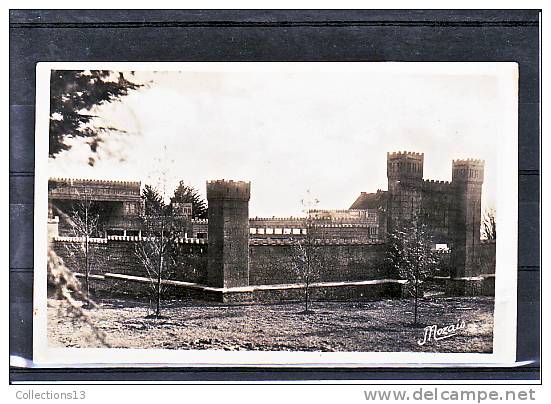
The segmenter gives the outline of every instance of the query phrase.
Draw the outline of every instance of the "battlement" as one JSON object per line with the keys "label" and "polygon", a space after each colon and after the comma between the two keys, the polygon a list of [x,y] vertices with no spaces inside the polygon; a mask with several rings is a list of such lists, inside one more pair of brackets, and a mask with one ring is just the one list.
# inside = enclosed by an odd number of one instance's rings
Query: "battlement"
{"label": "battlement", "polygon": [[[106,238],[88,238],[89,243],[96,244],[105,244],[111,241],[140,242],[144,242],[149,241],[153,238],[148,237],[134,236],[125,236],[111,235]],[[193,238],[178,238],[174,241],[178,244],[208,244],[208,241],[205,239]],[[62,242],[81,243],[85,242],[85,237],[65,237],[57,236],[52,239],[57,242]]]}
{"label": "battlement", "polygon": [[320,228],[368,228],[372,226],[364,220],[348,221],[338,219],[331,221],[333,223],[315,223],[313,227]]}
{"label": "battlement", "polygon": [[278,221],[282,222],[291,221],[301,222],[307,219],[304,217],[295,217],[291,216],[289,217],[259,217],[249,218],[249,221],[256,221],[260,222],[269,221]]}
{"label": "battlement", "polygon": [[450,182],[449,181],[441,180],[424,180],[423,183],[426,184],[448,184],[449,186]]}
{"label": "battlement", "polygon": [[387,177],[393,181],[402,180],[409,180],[420,181],[423,176],[424,154],[422,153],[404,151],[400,152],[387,153]]}
{"label": "battlement", "polygon": [[[84,243],[86,241],[84,237],[71,237],[61,236],[57,236],[53,238],[54,241],[59,242]],[[88,238],[88,242],[92,244],[103,244],[107,243],[107,239],[103,238]]]}
{"label": "battlement", "polygon": [[[352,209],[314,209],[308,210],[308,213],[338,213],[347,214],[365,212],[372,210],[373,209],[361,209],[356,208]],[[364,192],[362,192],[362,194],[367,194]]]}
{"label": "battlement", "polygon": [[250,200],[250,182],[227,180],[215,180],[211,181],[207,181],[206,187],[207,191],[207,199],[230,199],[246,201]]}
{"label": "battlement", "polygon": [[458,159],[452,161],[452,182],[462,182],[466,181],[471,182],[478,182],[482,183],[484,179],[484,167],[485,163],[484,160],[478,159],[471,159]]}
{"label": "battlement", "polygon": [[[315,217],[309,219],[311,223],[321,227],[338,227],[340,226],[345,227],[350,224],[349,228],[354,225],[364,225],[369,219],[352,217],[348,218],[322,217],[315,218]],[[308,219],[304,217],[281,217],[263,218],[255,217],[249,219],[249,224],[252,226],[256,225],[262,227],[266,225],[286,226],[286,224],[290,226],[304,225],[305,221]]]}
{"label": "battlement", "polygon": [[422,187],[423,190],[432,191],[440,191],[444,192],[449,190],[451,185],[451,182],[447,181],[435,180],[423,180]]}
{"label": "battlement", "polygon": [[[317,213],[321,212],[322,213],[326,212],[331,213],[347,213],[351,210],[347,209],[312,209],[307,212],[309,213]],[[357,210],[356,208],[355,210]]]}
{"label": "battlement", "polygon": [[466,165],[473,166],[475,165],[484,166],[485,162],[484,160],[480,159],[469,158],[467,159],[455,159],[451,162],[453,166]]}
{"label": "battlement", "polygon": [[392,159],[408,157],[416,159],[423,159],[424,155],[424,153],[413,152],[405,151],[399,151],[397,152],[387,152],[387,159]]}
{"label": "battlement", "polygon": [[141,183],[133,181],[90,180],[86,179],[56,178],[50,178],[48,184],[49,188],[48,195],[49,199],[81,200],[84,198],[97,201],[139,202],[141,195]]}
{"label": "battlement", "polygon": [[135,188],[140,189],[141,185],[141,181],[133,181],[111,180],[104,180],[84,179],[62,178],[54,177],[49,179],[49,183],[56,183],[76,187],[83,186],[81,187],[92,186],[109,186],[118,187]]}
{"label": "battlement", "polygon": [[[314,244],[322,246],[339,245],[375,245],[384,244],[384,242],[375,240],[357,240],[335,239],[318,239],[320,240],[315,240]],[[249,246],[291,246],[296,245],[300,243],[304,243],[304,241],[300,239],[250,239],[249,242]]]}

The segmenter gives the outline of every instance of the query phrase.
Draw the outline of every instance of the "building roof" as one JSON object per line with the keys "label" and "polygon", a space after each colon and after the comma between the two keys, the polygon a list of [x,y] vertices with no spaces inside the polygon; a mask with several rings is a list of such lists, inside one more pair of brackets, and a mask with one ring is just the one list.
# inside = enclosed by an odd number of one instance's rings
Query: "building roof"
{"label": "building roof", "polygon": [[372,193],[362,192],[350,207],[350,209],[377,209],[385,206],[387,198],[387,191],[378,190],[376,193]]}

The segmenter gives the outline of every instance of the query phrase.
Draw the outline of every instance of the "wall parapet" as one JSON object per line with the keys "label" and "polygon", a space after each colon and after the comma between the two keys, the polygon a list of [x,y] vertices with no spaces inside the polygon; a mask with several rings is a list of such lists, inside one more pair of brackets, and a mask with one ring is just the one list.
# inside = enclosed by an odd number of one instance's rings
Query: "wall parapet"
{"label": "wall parapet", "polygon": [[207,181],[206,186],[207,196],[207,200],[218,199],[231,199],[247,201],[250,199],[250,182],[242,181],[227,180],[221,179],[223,180],[217,180]]}
{"label": "wall parapet", "polygon": [[483,166],[485,162],[483,159],[469,158],[465,159],[456,159],[452,160],[452,164],[455,165],[479,165]]}
{"label": "wall parapet", "polygon": [[348,213],[352,211],[353,212],[366,212],[370,209],[312,209],[307,212],[312,213],[326,213],[324,212],[331,213]]}
{"label": "wall parapet", "polygon": [[[355,240],[345,239],[322,239],[314,241],[314,244],[320,246],[345,245],[381,245],[385,244],[383,241],[359,239]],[[303,239],[294,239],[289,238],[285,239],[249,239],[249,246],[276,246],[274,245],[289,246],[296,245],[302,242]]]}
{"label": "wall parapet", "polygon": [[305,221],[307,217],[295,217],[292,216],[288,217],[257,217],[249,218],[249,222],[254,221]]}
{"label": "wall parapet", "polygon": [[398,151],[396,152],[387,152],[387,157],[390,158],[394,158],[407,156],[418,157],[424,156],[424,153],[415,152],[405,151]]}
{"label": "wall parapet", "polygon": [[437,191],[446,192],[450,190],[451,188],[452,183],[450,181],[438,180],[423,180],[422,187],[423,190],[432,191]]}
{"label": "wall parapet", "polygon": [[139,202],[141,199],[141,183],[133,181],[92,180],[82,179],[60,178],[50,178],[48,184],[48,198],[52,200],[64,199],[73,200],[79,200],[86,197],[92,200],[101,201],[132,202]]}
{"label": "wall parapet", "polygon": [[119,186],[134,187],[141,188],[141,181],[111,180],[84,179],[63,178],[59,177],[53,177],[48,179],[51,182],[55,182],[69,185],[73,186],[84,185],[92,185],[107,186],[112,185]]}
{"label": "wall parapet", "polygon": [[[60,242],[82,243],[86,241],[85,237],[77,237],[61,236],[57,236],[53,238],[53,241]],[[105,238],[90,238],[88,239],[89,243],[101,244],[105,244],[108,240]]]}
{"label": "wall parapet", "polygon": [[[128,236],[110,235],[105,238],[90,238],[87,240],[91,243],[105,244],[109,241],[141,242],[146,242],[151,240],[153,238],[138,236]],[[195,238],[177,238],[176,241],[177,244],[208,244],[207,239]],[[85,242],[85,237],[76,237],[58,236],[53,238],[54,241],[61,242],[67,242],[80,243]]]}
{"label": "wall parapet", "polygon": [[[124,236],[112,235],[107,237],[108,240],[119,241],[124,241],[139,242],[146,241],[144,242],[150,241],[155,239],[153,237],[137,236]],[[194,238],[188,238],[180,237],[175,240],[177,244],[206,244],[208,243],[206,239]]]}
{"label": "wall parapet", "polygon": [[365,218],[336,218],[330,217],[316,218],[312,218],[308,219],[303,217],[304,218],[292,217],[284,217],[262,218],[257,217],[248,219],[251,225],[257,222],[279,222],[284,223],[286,222],[295,224],[304,224],[308,220],[313,223],[320,222],[330,222],[338,224],[357,224],[371,222],[373,219]]}

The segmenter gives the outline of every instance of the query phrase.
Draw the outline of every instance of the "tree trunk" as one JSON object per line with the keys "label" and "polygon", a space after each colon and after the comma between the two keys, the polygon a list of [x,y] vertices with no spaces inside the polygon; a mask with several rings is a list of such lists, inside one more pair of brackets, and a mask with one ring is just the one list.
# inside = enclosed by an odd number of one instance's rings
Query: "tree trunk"
{"label": "tree trunk", "polygon": [[164,236],[164,232],[162,228],[161,230],[161,236],[159,253],[160,255],[159,260],[158,277],[157,281],[156,300],[156,317],[160,317],[160,311],[161,289],[162,270],[163,264],[163,254]]}
{"label": "tree trunk", "polygon": [[85,278],[86,288],[85,286],[86,292],[86,296],[88,297],[90,296],[89,279],[89,256],[88,258],[89,250],[89,242],[87,234],[85,237]]}
{"label": "tree trunk", "polygon": [[414,324],[416,325],[418,324],[417,320],[418,314],[418,281],[416,278],[415,283],[415,285],[414,290],[415,288],[414,299]]}
{"label": "tree trunk", "polygon": [[308,308],[309,292],[309,285],[307,281],[305,284],[305,310],[306,314],[308,312]]}
{"label": "tree trunk", "polygon": [[161,274],[163,262],[163,258],[161,254],[160,261],[160,263],[158,272],[158,276],[156,288],[156,317],[160,317],[160,310],[161,290]]}
{"label": "tree trunk", "polygon": [[85,275],[86,291],[86,295],[89,299],[90,295],[90,282],[89,278],[90,274],[89,263],[89,241],[88,210],[88,206],[85,206]]}

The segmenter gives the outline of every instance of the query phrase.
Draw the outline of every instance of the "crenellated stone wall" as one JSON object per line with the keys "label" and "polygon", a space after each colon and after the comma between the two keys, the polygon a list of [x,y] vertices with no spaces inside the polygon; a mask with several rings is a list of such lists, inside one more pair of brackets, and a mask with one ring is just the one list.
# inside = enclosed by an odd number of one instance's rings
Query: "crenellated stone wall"
{"label": "crenellated stone wall", "polygon": [[[319,268],[319,276],[315,278],[320,282],[339,282],[381,279],[395,279],[396,275],[387,272],[384,267],[384,244],[380,243],[342,242],[335,241],[331,243],[324,243],[320,248],[322,252],[322,263]],[[262,285],[296,283],[300,282],[293,266],[293,246],[287,242],[253,242],[249,246],[250,268],[249,273],[250,285]]]}
{"label": "crenellated stone wall", "polygon": [[[207,279],[207,259],[208,243],[199,239],[182,239],[178,246],[177,265],[169,271],[170,281],[191,283],[189,287],[183,288],[177,285],[169,285],[166,295],[178,298],[190,298],[211,299],[229,302],[295,300],[300,300],[302,288],[289,286],[300,283],[293,267],[292,246],[288,240],[249,240],[249,286],[255,290],[245,291],[228,289],[229,294],[209,289]],[[323,300],[368,299],[380,297],[400,297],[396,274],[390,273],[384,267],[385,243],[352,242],[343,240],[326,240],[322,245],[324,262],[315,281],[320,284],[313,293],[314,298]],[[139,237],[112,236],[107,239],[92,239],[90,243],[91,259],[91,272],[95,277],[92,282],[92,289],[114,294],[141,297],[148,295],[147,272],[135,254],[136,244],[141,242]],[[52,243],[55,250],[70,268],[83,275],[83,256],[80,247],[82,240],[66,237],[56,237]],[[481,270],[485,275],[485,285],[492,281],[495,270],[495,240],[481,243]],[[439,287],[443,291],[451,287],[443,282]],[[449,273],[441,273],[443,277],[449,279]],[[143,279],[133,282],[134,277]],[[457,293],[461,291],[455,290],[450,292]]]}
{"label": "crenellated stone wall", "polygon": [[[89,239],[90,273],[97,275],[103,275],[109,273],[143,277],[147,277],[148,273],[136,253],[137,244],[143,242],[141,238],[135,237],[110,236],[106,239]],[[168,271],[167,275],[170,279],[200,283],[204,283],[206,276],[207,246],[204,240],[190,239],[182,239],[178,244],[177,253],[175,257],[176,263]],[[67,237],[56,237],[52,242],[53,248],[71,270],[78,273],[84,273],[84,257],[82,239]]]}
{"label": "crenellated stone wall", "polygon": [[[343,241],[324,242],[321,247],[325,263],[320,267],[319,282],[336,282],[369,280],[396,277],[384,270],[383,262],[384,256],[384,243],[347,242]],[[292,245],[289,241],[265,240],[252,240],[249,244],[249,285],[291,284],[299,281],[293,267]],[[111,236],[107,239],[92,239],[89,245],[91,261],[91,274],[102,275],[110,273],[142,277],[148,277],[147,272],[136,254],[136,244],[141,242],[138,237]],[[200,242],[204,240],[189,239],[193,242],[183,242],[178,244],[178,253],[175,267],[170,270],[171,279],[202,284],[207,284],[207,267],[208,245]],[[67,237],[58,237],[53,242],[53,247],[69,268],[78,273],[83,273],[83,254],[80,241]]]}

